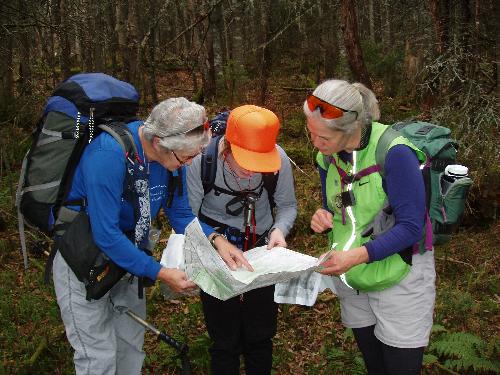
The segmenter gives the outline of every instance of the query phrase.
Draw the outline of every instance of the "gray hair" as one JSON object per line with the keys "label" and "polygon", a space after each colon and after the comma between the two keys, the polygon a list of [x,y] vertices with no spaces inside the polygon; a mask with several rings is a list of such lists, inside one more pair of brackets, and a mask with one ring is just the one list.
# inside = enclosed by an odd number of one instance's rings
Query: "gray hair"
{"label": "gray hair", "polygon": [[380,117],[380,112],[377,100],[373,92],[361,83],[352,83],[342,80],[336,80],[332,79],[322,83],[314,90],[313,95],[326,102],[339,107],[345,110],[357,112],[357,117],[352,117],[351,113],[347,113],[343,116],[337,119],[324,119],[319,111],[311,111],[308,106],[306,101],[302,107],[307,118],[312,118],[323,123],[326,127],[339,130],[348,133],[352,133],[357,127],[369,125],[373,121],[377,121]]}
{"label": "gray hair", "polygon": [[144,124],[143,133],[145,139],[150,142],[156,137],[160,138],[159,145],[170,151],[182,151],[188,153],[194,153],[209,143],[210,139],[210,131],[189,133],[190,130],[194,129],[203,124],[207,121],[207,116],[204,107],[196,103],[188,101],[185,97],[179,97],[165,100],[154,107]]}

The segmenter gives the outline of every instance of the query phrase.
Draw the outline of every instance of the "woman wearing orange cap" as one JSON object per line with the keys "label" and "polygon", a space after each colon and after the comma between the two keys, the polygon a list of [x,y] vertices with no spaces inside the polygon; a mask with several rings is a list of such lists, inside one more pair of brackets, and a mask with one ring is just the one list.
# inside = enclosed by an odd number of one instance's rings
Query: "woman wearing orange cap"
{"label": "woman wearing orange cap", "polygon": [[[275,145],[279,129],[279,120],[271,110],[251,105],[236,107],[229,115],[225,137],[214,138],[212,142],[219,142],[214,183],[208,192],[204,187],[201,176],[203,159],[201,155],[194,159],[187,173],[189,200],[194,213],[204,222],[214,226],[234,244],[244,250],[267,244],[268,249],[278,246],[286,246],[285,238],[293,225],[296,215],[296,203],[292,171],[288,157],[281,147]],[[239,374],[240,364],[239,356],[243,355],[247,375],[263,375],[272,373],[272,339],[276,332],[277,322],[277,305],[274,301],[274,285],[250,291],[226,301],[219,300],[201,291],[201,295],[206,325],[213,344],[210,350],[212,374]],[[275,205],[275,214],[273,218],[273,205]]]}

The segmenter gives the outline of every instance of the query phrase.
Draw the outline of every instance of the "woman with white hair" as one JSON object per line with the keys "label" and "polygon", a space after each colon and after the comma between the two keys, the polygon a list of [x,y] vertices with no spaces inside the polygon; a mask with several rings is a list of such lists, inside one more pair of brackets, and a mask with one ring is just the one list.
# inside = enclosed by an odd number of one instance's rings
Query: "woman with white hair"
{"label": "woman with white hair", "polygon": [[[125,306],[145,319],[146,303],[142,295],[142,285],[137,279],[161,280],[176,292],[190,291],[196,287],[181,270],[165,268],[145,251],[151,221],[163,207],[173,229],[181,234],[194,217],[189,206],[184,169],[209,141],[211,137],[204,107],[183,98],[166,99],[155,107],[145,122],[139,121],[129,122],[127,126],[138,152],[130,163],[125,160],[131,159],[113,137],[104,132],[87,146],[75,172],[68,201],[85,200],[84,208],[89,218],[94,242],[106,256],[130,274],[121,279],[102,298],[87,301],[85,284],[78,279],[59,252],[54,259],[53,276],[57,299],[68,339],[74,350],[75,369],[77,374],[140,374],[145,353],[142,349],[145,328],[112,307]],[[215,241],[220,255],[232,269],[242,264],[251,269],[241,252],[222,237],[217,237]],[[144,187],[138,199],[127,199],[128,170],[133,164],[136,173],[143,172],[144,179],[133,182]],[[211,239],[215,234],[214,229],[207,225],[202,225],[204,233]]]}
{"label": "woman with white hair", "polygon": [[[432,324],[435,295],[435,274],[433,252],[413,251],[414,246],[422,237],[425,214],[425,189],[419,164],[425,160],[425,155],[401,135],[392,142],[386,155],[383,177],[376,162],[376,150],[379,139],[388,127],[378,122],[380,115],[377,101],[373,92],[361,84],[337,80],[328,80],[318,86],[307,99],[303,107],[311,140],[318,151],[317,158],[323,195],[323,206],[314,213],[310,227],[317,233],[329,232],[330,244],[336,243],[332,256],[322,264],[322,274],[335,275],[334,282],[341,305],[342,324],[352,329],[369,374],[420,374],[424,349],[428,342]],[[388,204],[393,211],[394,224],[377,233],[369,233],[372,224],[388,211]]]}

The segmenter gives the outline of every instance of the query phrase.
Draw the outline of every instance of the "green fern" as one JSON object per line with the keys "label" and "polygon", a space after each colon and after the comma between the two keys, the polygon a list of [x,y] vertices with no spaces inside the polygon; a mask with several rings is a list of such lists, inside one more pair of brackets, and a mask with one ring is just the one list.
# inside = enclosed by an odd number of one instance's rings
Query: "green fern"
{"label": "green fern", "polygon": [[321,348],[321,352],[325,358],[327,362],[326,366],[322,369],[322,373],[331,374],[338,374],[361,375],[366,374],[365,364],[356,346],[352,329],[346,329],[340,341],[334,338]]}
{"label": "green fern", "polygon": [[360,356],[355,352],[345,351],[340,348],[336,347],[331,347],[326,350],[327,367],[326,365],[326,373],[339,373],[355,375],[364,375],[366,372],[364,362],[361,356]]}
{"label": "green fern", "polygon": [[[488,343],[479,337],[469,333],[461,332],[453,332],[451,333],[443,333],[433,341],[429,348],[430,351],[434,352],[440,357],[444,357],[445,359],[443,364],[446,368],[458,371],[465,371],[473,369],[475,373],[500,373],[500,362],[495,359],[498,354],[498,345],[495,338],[493,342]],[[426,362],[431,363],[435,362],[432,358],[428,357]]]}
{"label": "green fern", "polygon": [[432,334],[436,334],[444,332],[447,332],[447,329],[443,326],[439,324],[433,324],[432,329]]}

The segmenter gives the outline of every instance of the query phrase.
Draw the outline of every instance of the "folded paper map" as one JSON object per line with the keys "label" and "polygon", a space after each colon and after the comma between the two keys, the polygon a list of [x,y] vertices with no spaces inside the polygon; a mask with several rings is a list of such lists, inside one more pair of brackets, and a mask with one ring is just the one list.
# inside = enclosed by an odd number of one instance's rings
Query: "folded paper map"
{"label": "folded paper map", "polygon": [[244,255],[254,269],[253,273],[243,268],[234,271],[229,268],[209,242],[202,230],[196,218],[188,226],[185,231],[184,246],[184,269],[190,279],[200,287],[205,292],[221,300],[225,300],[254,289],[278,283],[285,283],[302,275],[311,275],[323,260],[281,247],[276,247],[269,251],[265,246],[248,250]]}

